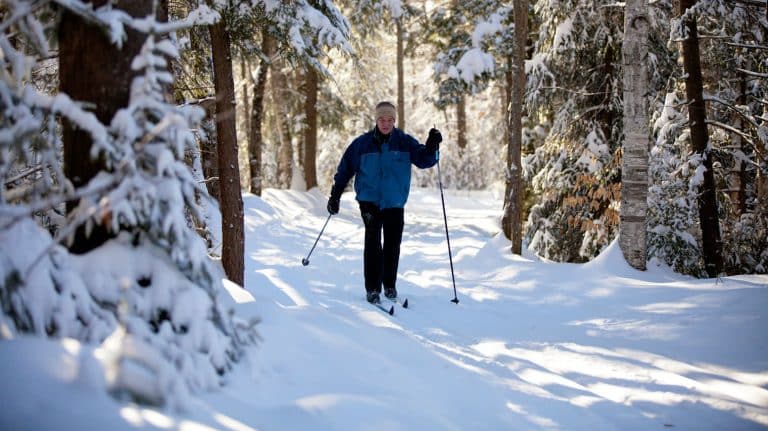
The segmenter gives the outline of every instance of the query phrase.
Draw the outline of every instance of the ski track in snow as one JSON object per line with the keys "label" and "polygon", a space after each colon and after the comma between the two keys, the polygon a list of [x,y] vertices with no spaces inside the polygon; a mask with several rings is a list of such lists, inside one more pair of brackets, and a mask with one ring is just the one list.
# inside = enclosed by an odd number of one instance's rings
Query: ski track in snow
{"label": "ski track in snow", "polygon": [[282,430],[652,430],[768,430],[768,276],[754,275],[699,281],[654,265],[640,273],[625,264],[615,242],[591,263],[581,265],[546,262],[531,255],[513,256],[498,228],[502,202],[490,192],[445,192],[459,303],[454,303],[439,191],[414,188],[407,209],[398,280],[399,296],[409,298],[410,310],[396,306],[393,318],[365,303],[362,270],[362,224],[352,192],[343,194],[340,214],[332,217],[307,266],[301,266],[326,218],[326,197],[316,190],[308,192],[265,190],[263,198],[245,195],[246,289],[228,286],[238,317],[258,317],[262,342],[229,376],[220,391],[199,394],[192,409],[180,412],[122,403],[107,395],[95,347],[70,341],[28,337],[0,343],[0,380],[6,382],[0,392],[0,430],[46,430],[51,429],[225,431]]}
{"label": "ski track in snow", "polygon": [[[768,426],[768,380],[765,342],[757,329],[766,319],[754,304],[767,302],[763,285],[728,278],[721,281],[689,279],[659,268],[640,273],[628,268],[615,248],[587,265],[555,264],[507,254],[508,243],[497,234],[501,205],[487,193],[449,192],[447,196],[448,219],[460,304],[452,304],[453,293],[439,193],[416,189],[407,208],[398,279],[399,293],[410,300],[411,311],[396,307],[393,319],[365,304],[362,276],[362,226],[352,192],[343,196],[341,213],[333,217],[306,267],[299,266],[327,216],[324,197],[317,193],[267,191],[260,205],[268,204],[274,213],[269,217],[250,217],[248,284],[265,319],[262,364],[271,379],[269,387],[281,387],[280,380],[289,377],[313,382],[270,392],[269,398],[281,405],[297,405],[310,414],[300,426],[340,429],[655,429],[692,426],[698,429],[751,429]],[[272,343],[282,333],[306,332],[291,350],[279,352]],[[301,325],[301,330],[274,329],[279,335],[272,334],[271,318],[291,310],[297,321],[277,325]],[[294,355],[304,358],[292,363],[301,370],[298,377],[285,359]],[[730,342],[737,348],[729,352],[715,341]],[[275,248],[263,248],[259,237],[276,244]],[[731,334],[729,326],[743,333]],[[736,296],[728,293],[746,288]]]}

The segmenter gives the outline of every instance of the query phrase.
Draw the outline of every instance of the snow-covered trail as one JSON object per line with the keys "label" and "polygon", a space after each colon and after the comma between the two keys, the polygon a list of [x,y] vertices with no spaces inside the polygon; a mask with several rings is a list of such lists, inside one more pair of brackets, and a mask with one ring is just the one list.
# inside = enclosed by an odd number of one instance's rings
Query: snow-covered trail
{"label": "snow-covered trail", "polygon": [[588,265],[555,264],[507,254],[508,243],[497,235],[500,203],[488,193],[448,193],[446,197],[460,305],[454,305],[439,193],[432,190],[414,190],[407,210],[398,286],[401,296],[409,298],[413,310],[397,309],[394,319],[364,303],[362,275],[362,225],[352,194],[343,195],[340,215],[333,217],[306,267],[300,265],[326,219],[325,197],[315,191],[308,193],[268,190],[262,199],[246,196],[246,284],[256,301],[240,306],[239,312],[261,316],[260,331],[264,337],[251,374],[234,380],[223,392],[207,397],[219,413],[256,429],[322,429],[345,430],[378,429],[482,430],[513,429],[641,430],[658,429],[754,429],[768,426],[768,354],[763,330],[767,323],[765,277],[726,278],[720,282],[687,279],[656,268],[642,274],[627,267],[613,247]]}
{"label": "snow-covered trail", "polygon": [[319,430],[589,430],[643,431],[654,430],[768,430],[768,275],[751,275],[709,280],[690,279],[652,265],[645,273],[627,267],[614,243],[590,264],[560,264],[508,253],[509,244],[497,231],[501,202],[489,192],[446,192],[446,200],[460,304],[454,304],[439,191],[416,189],[408,204],[398,289],[413,305],[391,317],[365,303],[362,276],[362,225],[352,194],[344,194],[340,215],[333,217],[306,267],[301,264],[326,219],[325,198],[319,192],[265,191],[263,198],[245,196],[246,236],[246,290],[226,283],[238,318],[258,317],[262,343],[226,377],[227,386],[189,401],[193,408],[183,411],[148,407],[114,399],[107,393],[100,349],[74,340],[25,336],[0,343],[0,430],[133,430],[224,431]]}

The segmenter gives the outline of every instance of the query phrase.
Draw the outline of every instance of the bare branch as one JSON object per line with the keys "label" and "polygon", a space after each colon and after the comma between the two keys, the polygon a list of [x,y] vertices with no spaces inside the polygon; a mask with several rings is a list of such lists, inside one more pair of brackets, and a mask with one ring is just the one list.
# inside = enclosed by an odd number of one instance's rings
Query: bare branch
{"label": "bare branch", "polygon": [[747,69],[737,68],[736,70],[745,74],[751,76],[762,78],[768,78],[768,73],[761,73],[748,70]]}
{"label": "bare branch", "polygon": [[746,4],[751,6],[762,7],[767,7],[766,0],[732,0],[738,3]]}
{"label": "bare branch", "polygon": [[718,98],[706,97],[703,99],[707,102],[715,102],[721,104],[729,110],[736,114],[744,120],[746,121],[752,126],[756,128],[758,125],[754,119],[746,115],[740,110],[736,108],[733,104]]}
{"label": "bare branch", "polygon": [[712,120],[707,120],[706,123],[737,135],[739,136],[753,146],[757,144],[752,140],[752,136],[742,131],[724,123],[718,121]]}
{"label": "bare branch", "polygon": [[768,50],[768,46],[749,44],[739,43],[729,42],[724,43],[728,46],[751,49]]}
{"label": "bare branch", "polygon": [[42,165],[36,165],[20,173],[13,177],[6,179],[4,184],[7,187],[11,185],[15,182],[20,180],[41,170],[42,170]]}

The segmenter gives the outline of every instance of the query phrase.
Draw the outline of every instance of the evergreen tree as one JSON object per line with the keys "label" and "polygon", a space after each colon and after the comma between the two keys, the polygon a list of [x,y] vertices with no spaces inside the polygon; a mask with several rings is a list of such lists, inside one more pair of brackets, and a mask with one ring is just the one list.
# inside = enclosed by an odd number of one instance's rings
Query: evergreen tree
{"label": "evergreen tree", "polygon": [[[249,61],[262,58],[265,54],[260,48],[260,43],[254,40],[254,35],[269,34],[273,41],[275,67],[295,69],[296,65],[315,70],[322,76],[326,76],[328,71],[322,60],[329,49],[336,48],[345,53],[350,53],[348,22],[332,1],[311,1],[303,0],[296,2],[281,2],[275,3],[260,1],[251,2],[245,5],[234,2],[221,2],[220,6],[227,19],[231,46],[236,55]],[[202,94],[193,95],[191,91],[182,94],[183,100],[194,100],[209,97],[213,90],[212,82],[191,83],[188,78],[197,79],[194,73],[185,71],[194,69],[193,64],[206,64],[205,59],[212,57],[210,50],[201,43],[193,50],[185,51],[184,59],[191,59],[190,63],[181,65],[184,84],[180,88],[190,90],[203,90]],[[301,116],[298,111],[291,110],[282,102],[288,98],[285,93],[274,99],[273,104],[284,108],[278,122],[284,132],[281,136],[287,137],[295,132],[292,118]],[[282,183],[286,183],[286,173],[293,167],[284,163],[277,169]],[[278,84],[277,92],[288,91],[290,82],[285,81],[286,86]],[[282,83],[280,71],[274,73],[274,78]],[[280,159],[284,161],[286,150],[282,150]],[[251,122],[248,127],[262,127]],[[245,117],[253,118],[250,112]],[[209,78],[212,71],[207,71]]]}
{"label": "evergreen tree", "polygon": [[303,108],[304,116],[303,145],[301,149],[304,171],[305,183],[307,190],[317,186],[317,171],[316,167],[317,151],[317,106],[318,84],[321,77],[329,76],[329,72],[321,61],[325,48],[338,48],[347,53],[352,52],[349,43],[349,23],[338,8],[331,0],[320,0],[316,1],[308,1],[306,5],[300,5],[297,11],[297,25],[302,37],[301,41],[294,41],[292,45],[305,65],[305,69],[302,74],[302,83],[304,99]]}
{"label": "evergreen tree", "polygon": [[[467,104],[473,96],[485,91],[496,80],[504,81],[505,71],[513,69],[508,59],[512,58],[514,43],[513,18],[512,9],[507,2],[479,0],[467,2],[451,2],[449,7],[439,7],[431,12],[426,40],[435,47],[434,78],[438,85],[437,95],[430,98],[438,108],[456,107],[458,157],[446,170],[451,177],[454,171],[462,172],[454,182],[455,186],[468,188],[475,184],[487,184],[488,179],[475,178],[477,171],[496,172],[488,168],[498,157],[493,157],[496,151],[480,150],[478,155],[474,155],[468,145],[467,112]],[[498,126],[504,131],[508,126],[506,113]],[[494,144],[502,145],[506,134],[498,137]]]}
{"label": "evergreen tree", "polygon": [[765,36],[768,32],[768,18],[766,6],[750,2],[707,1],[697,4],[701,31],[709,37],[702,42],[708,51],[703,66],[717,72],[717,84],[704,99],[708,102],[708,124],[711,130],[710,141],[714,151],[716,182],[718,189],[718,205],[723,208],[719,213],[723,245],[723,271],[727,273],[768,272],[768,206],[765,199],[768,195],[768,161],[765,149],[767,144],[765,115],[768,105],[765,101],[768,84],[768,64],[765,60]]}
{"label": "evergreen tree", "polygon": [[[404,2],[379,0],[345,1],[338,2],[344,14],[349,19],[352,54],[343,56],[333,55],[329,64],[334,80],[322,80],[319,90],[318,104],[323,108],[318,110],[319,122],[324,125],[319,142],[323,143],[318,148],[317,171],[319,182],[327,186],[334,174],[342,153],[353,137],[374,126],[373,106],[382,99],[397,100],[397,65],[400,60],[406,61],[412,54],[417,45],[419,11]],[[404,102],[397,101],[398,110],[404,110],[404,114],[398,113],[397,126],[403,128],[408,114],[405,108],[419,102],[408,92],[404,92],[407,96]],[[398,19],[402,30],[403,58],[397,54],[397,25]],[[415,86],[412,76],[404,76],[403,81]],[[415,132],[408,125],[410,134]]]}
{"label": "evergreen tree", "polygon": [[[96,117],[103,123],[108,123],[118,110],[128,103],[130,84],[134,76],[131,66],[132,59],[139,53],[146,35],[132,29],[126,29],[126,37],[117,47],[100,28],[75,14],[65,10],[62,15],[61,24],[58,29],[58,38],[60,54],[59,69],[59,79],[60,91],[77,100],[93,104]],[[83,187],[105,168],[105,160],[93,157],[83,157],[84,154],[92,154],[94,144],[89,133],[66,120],[63,124],[63,138],[64,168],[66,177],[71,179],[74,187]],[[74,239],[70,244],[70,249],[77,253],[87,252],[99,246],[109,239],[108,229],[101,222],[84,224],[76,230]],[[134,17],[145,16],[152,12],[152,3],[147,1],[125,2],[116,2],[115,8]],[[79,202],[69,201],[68,212],[71,216]],[[85,1],[84,5],[99,6],[104,3]]]}
{"label": "evergreen tree", "polygon": [[722,268],[722,249],[716,192],[715,178],[713,170],[713,157],[709,142],[709,135],[706,120],[706,110],[703,92],[703,81],[701,67],[696,14],[692,8],[697,0],[679,0],[679,14],[681,22],[681,55],[683,62],[683,69],[685,76],[685,87],[687,99],[691,148],[701,159],[701,170],[700,194],[698,202],[703,255],[705,268],[710,277],[718,276]]}
{"label": "evergreen tree", "polygon": [[548,129],[546,141],[526,158],[527,177],[532,184],[536,202],[532,208],[527,223],[527,235],[531,248],[544,257],[561,261],[582,262],[593,257],[614,237],[618,222],[618,202],[620,186],[620,162],[618,152],[622,129],[621,69],[620,62],[623,10],[611,2],[572,0],[539,0],[533,8],[540,22],[533,55],[533,66],[529,75],[528,108],[533,122]]}
{"label": "evergreen tree", "polygon": [[[0,211],[3,249],[26,237],[46,246],[30,254],[18,253],[0,256],[0,297],[3,325],[14,333],[27,332],[55,337],[71,337],[103,346],[110,375],[107,383],[111,392],[137,401],[172,406],[184,406],[188,392],[216,388],[256,337],[252,322],[239,322],[221,302],[221,269],[207,256],[204,243],[192,228],[192,220],[202,216],[196,199],[208,199],[206,190],[197,184],[184,160],[185,151],[195,143],[190,131],[198,125],[204,114],[198,107],[172,105],[165,96],[173,78],[168,69],[168,58],[178,57],[178,49],[167,33],[193,24],[213,22],[218,16],[203,5],[183,21],[160,22],[153,13],[135,18],[110,4],[95,9],[79,0],[56,5],[73,19],[106,32],[110,43],[120,45],[129,25],[143,42],[130,64],[132,71],[128,97],[110,119],[102,120],[64,93],[48,94],[27,81],[31,68],[50,55],[49,36],[57,31],[50,4],[38,1],[34,9],[25,1],[10,1],[1,25],[13,31],[0,33],[0,111],[13,114],[0,117],[0,145],[5,156],[0,161],[4,190]],[[90,148],[80,156],[100,160],[99,169],[86,183],[68,178],[58,155],[64,146],[55,124],[61,119],[70,122],[89,135]],[[80,256],[71,255],[59,244],[83,226],[103,226],[111,239]],[[59,219],[55,239],[35,225],[36,214],[53,212],[67,201],[77,201],[67,219]],[[22,163],[41,166],[22,181],[8,181]],[[84,56],[82,67],[88,70],[90,58]],[[110,99],[108,107],[121,102]]]}
{"label": "evergreen tree", "polygon": [[[707,136],[713,159],[713,172],[722,237],[723,269],[726,273],[765,272],[768,265],[766,249],[768,237],[765,220],[765,207],[760,204],[761,179],[767,170],[763,151],[765,139],[761,137],[761,113],[765,113],[765,64],[762,45],[768,24],[762,7],[752,2],[698,1],[687,13],[695,17],[698,28],[705,37],[698,39],[701,46],[701,64],[708,132]],[[668,179],[680,177],[697,185],[701,183],[702,160],[699,156],[685,157],[686,150],[675,148],[683,144],[672,130],[687,134],[686,124],[679,121],[680,110],[671,105],[658,112],[656,121],[657,147],[652,155],[652,172],[656,172],[650,201],[654,207],[648,233],[654,244],[651,254],[682,272],[698,275],[706,275],[702,248],[700,220],[689,212],[699,208],[696,194]],[[680,84],[684,80],[679,69],[672,77],[668,99],[678,101],[685,100]],[[673,21],[672,42],[684,39],[680,20]]]}
{"label": "evergreen tree", "polygon": [[698,157],[689,157],[684,132],[687,122],[679,107],[683,106],[683,96],[678,90],[667,94],[662,109],[656,113],[653,128],[656,141],[650,153],[650,165],[649,174],[651,185],[649,189],[648,230],[648,256],[660,260],[670,265],[679,272],[699,275],[703,275],[703,268],[698,240],[692,234],[697,225],[697,211],[698,181],[694,181],[700,164]]}

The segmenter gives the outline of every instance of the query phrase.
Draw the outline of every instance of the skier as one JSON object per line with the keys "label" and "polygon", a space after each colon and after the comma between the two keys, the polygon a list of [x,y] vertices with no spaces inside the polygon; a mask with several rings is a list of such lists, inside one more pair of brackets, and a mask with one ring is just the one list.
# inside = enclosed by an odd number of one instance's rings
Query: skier
{"label": "skier", "polygon": [[437,129],[431,128],[425,145],[420,144],[414,137],[395,127],[396,111],[394,104],[385,100],[375,106],[376,125],[373,129],[357,137],[347,148],[338,166],[327,205],[328,212],[332,215],[338,214],[340,198],[350,179],[355,176],[354,188],[365,228],[364,255],[364,276],[367,301],[374,304],[380,303],[380,294],[383,286],[385,296],[393,300],[397,298],[396,279],[404,221],[404,207],[409,194],[411,175],[411,163],[422,169],[429,168],[437,164],[437,153],[442,137]]}

